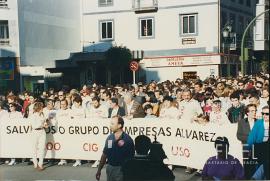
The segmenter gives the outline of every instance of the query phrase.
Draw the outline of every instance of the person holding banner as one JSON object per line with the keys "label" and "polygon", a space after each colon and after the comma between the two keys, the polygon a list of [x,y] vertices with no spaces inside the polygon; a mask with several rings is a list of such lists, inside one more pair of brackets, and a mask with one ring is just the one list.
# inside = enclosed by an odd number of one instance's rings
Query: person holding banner
{"label": "person holding banner", "polygon": [[219,100],[214,100],[212,106],[212,111],[211,111],[209,116],[210,122],[211,123],[217,124],[219,125],[230,124],[230,122],[228,118],[228,117],[225,112],[222,111],[222,102]]}
{"label": "person holding banner", "polygon": [[[9,119],[14,120],[23,118],[23,116],[21,112],[15,110],[17,110],[17,104],[13,102],[14,103],[10,103],[9,106],[9,113],[8,115]],[[15,165],[16,163],[16,159],[14,158],[12,158],[10,162],[8,161],[4,162],[10,166]]]}
{"label": "person holding banner", "polygon": [[0,101],[0,120],[2,120],[6,117],[8,117],[8,111],[4,109],[4,102]]}
{"label": "person holding banner", "polygon": [[[57,110],[56,115],[56,119],[58,122],[61,121],[65,121],[66,118],[70,118],[71,117],[70,114],[70,109],[68,107],[68,102],[65,98],[64,100],[61,100],[60,103],[60,110]],[[58,161],[58,165],[61,166],[66,165],[67,163],[67,161],[63,159],[61,159],[59,163]]]}
{"label": "person holding banner", "polygon": [[173,104],[173,98],[170,96],[165,96],[162,104],[160,109],[160,113],[159,117],[161,118],[172,119],[179,119],[180,115],[179,111]]}
{"label": "person holding banner", "polygon": [[[70,113],[71,119],[75,119],[75,121],[80,121],[84,119],[85,117],[85,110],[82,106],[82,98],[78,95],[74,97],[73,104],[72,108]],[[73,167],[81,166],[81,160],[77,159],[73,165]]]}
{"label": "person holding banner", "polygon": [[[43,103],[39,102],[36,102],[34,105],[33,109],[33,113],[30,117],[32,129],[33,141],[33,160],[34,168],[35,168],[40,171],[44,170],[43,163],[43,162],[45,155],[46,135],[45,128],[48,128],[48,123],[46,122],[46,118],[43,113]],[[38,156],[39,160],[37,162],[37,158]]]}
{"label": "person holding banner", "polygon": [[[192,98],[192,94],[190,89],[186,88],[182,91],[182,96],[183,100],[180,103],[178,107],[179,111],[180,109],[180,114],[181,120],[188,122],[192,122],[193,119],[197,116],[204,113],[203,112],[202,109],[198,101],[197,101]],[[185,172],[189,174],[193,173],[194,169],[193,168],[187,167],[185,171]]]}
{"label": "person holding banner", "polygon": [[106,168],[107,177],[107,181],[123,181],[123,176],[122,167],[126,162],[127,161],[132,159],[135,153],[134,144],[134,143],[131,137],[123,131],[124,123],[124,121],[122,117],[116,116],[111,119],[111,121],[110,128],[113,133],[109,135],[105,142],[105,147],[104,145],[103,153],[101,157],[100,162],[96,175],[96,179],[100,181],[101,171],[107,160],[108,160],[108,164]]}
{"label": "person holding banner", "polygon": [[202,175],[202,180],[240,180],[244,178],[244,170],[239,160],[238,159],[233,157],[232,155],[228,154],[229,150],[229,142],[227,138],[225,137],[217,137],[214,144],[217,152],[217,155],[209,158],[206,162],[203,168]]}
{"label": "person holding banner", "polygon": [[130,93],[126,93],[124,96],[124,108],[126,113],[126,117],[127,119],[138,118],[144,118],[145,116],[145,114],[143,108],[141,104],[135,100],[134,99],[132,94]]}
{"label": "person holding banner", "polygon": [[124,108],[119,106],[118,103],[118,99],[116,98],[111,98],[110,101],[110,108],[108,110],[108,118],[111,118],[115,116],[125,116],[125,112]]}

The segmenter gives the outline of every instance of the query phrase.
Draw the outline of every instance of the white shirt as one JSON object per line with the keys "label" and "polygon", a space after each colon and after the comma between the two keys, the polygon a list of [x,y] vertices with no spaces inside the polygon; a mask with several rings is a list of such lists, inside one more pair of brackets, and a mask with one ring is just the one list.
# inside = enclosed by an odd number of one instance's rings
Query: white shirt
{"label": "white shirt", "polygon": [[77,108],[77,107],[74,106],[70,111],[70,116],[74,118],[72,119],[84,119],[85,117],[85,109],[82,107]]}
{"label": "white shirt", "polygon": [[49,119],[54,119],[56,116],[56,112],[58,112],[54,109],[50,110],[46,107],[44,109],[43,107],[43,112],[45,117]]}
{"label": "white shirt", "polygon": [[58,110],[57,110],[56,114],[56,118],[57,120],[70,119],[71,118],[70,114],[71,110],[69,109],[64,109],[66,110],[60,109]]}
{"label": "white shirt", "polygon": [[30,104],[28,108],[29,110],[29,112],[28,117],[32,115],[33,114],[33,110],[34,104]]}
{"label": "white shirt", "polygon": [[221,108],[222,110],[220,111],[225,112],[232,106],[232,105],[231,101],[229,97],[220,97],[219,99],[221,102]]}
{"label": "white shirt", "polygon": [[82,96],[82,107],[85,108],[86,108],[88,104],[92,102],[92,100],[90,96],[84,96],[86,97]]}
{"label": "white shirt", "polygon": [[33,113],[29,118],[30,118],[31,125],[33,129],[42,128],[43,128],[44,124],[46,120],[46,119],[44,115],[44,114],[37,113]]}
{"label": "white shirt", "polygon": [[115,108],[117,109],[112,109],[111,117],[117,116],[117,113],[119,109],[119,107]]}
{"label": "white shirt", "polygon": [[181,118],[182,120],[186,121],[191,122],[194,117],[200,114],[203,114],[202,108],[201,107],[198,101],[197,101],[193,99],[189,100],[191,101],[188,101],[188,102],[184,100],[180,102],[179,107]]}
{"label": "white shirt", "polygon": [[268,140],[269,136],[269,122],[265,122],[264,120],[264,131],[265,129],[264,134],[263,142],[266,142]]}
{"label": "white shirt", "polygon": [[8,111],[2,109],[1,111],[0,109],[0,121],[8,117],[9,116]]}
{"label": "white shirt", "polygon": [[110,108],[110,104],[109,101],[101,101],[101,105],[105,106],[108,110]]}
{"label": "white shirt", "polygon": [[168,108],[162,108],[160,114],[159,118],[160,116],[160,118],[175,119],[179,119],[180,115],[180,114],[179,110],[175,107],[172,106]]}
{"label": "white shirt", "polygon": [[218,124],[221,125],[230,123],[229,119],[228,118],[228,117],[225,112],[219,111],[221,112],[216,112],[212,111],[210,114],[209,119],[210,123]]}
{"label": "white shirt", "polygon": [[108,110],[105,106],[101,105],[97,108],[95,108],[95,107],[91,105],[86,111],[86,117],[89,118],[108,118]]}
{"label": "white shirt", "polygon": [[248,120],[250,127],[250,129],[251,131],[254,125],[254,120],[249,121],[249,118]]}
{"label": "white shirt", "polygon": [[9,118],[12,119],[18,119],[23,118],[23,116],[21,112],[16,111],[14,112],[9,112]]}
{"label": "white shirt", "polygon": [[126,104],[127,108],[127,114],[130,115],[131,114],[131,110],[133,105],[133,102],[129,103],[131,104]]}

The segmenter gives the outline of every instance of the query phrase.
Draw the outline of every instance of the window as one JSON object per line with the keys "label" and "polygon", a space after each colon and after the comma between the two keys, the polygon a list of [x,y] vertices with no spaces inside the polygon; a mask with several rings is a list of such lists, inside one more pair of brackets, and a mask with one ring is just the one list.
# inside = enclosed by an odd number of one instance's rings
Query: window
{"label": "window", "polygon": [[182,35],[197,34],[197,14],[182,14],[184,15],[180,15],[180,25],[181,33]]}
{"label": "window", "polygon": [[8,7],[7,2],[7,0],[0,0],[0,8],[7,8]]}
{"label": "window", "polygon": [[143,18],[139,19],[139,25],[140,29],[139,34],[140,32],[140,38],[154,38],[154,18],[150,17],[152,18]]}
{"label": "window", "polygon": [[238,31],[239,34],[243,34],[244,28],[244,17],[243,16],[239,16],[239,21],[238,28],[239,26]]}
{"label": "window", "polygon": [[227,13],[223,11],[221,14],[221,20],[222,26],[223,28],[228,21],[227,14]]}
{"label": "window", "polygon": [[114,24],[113,26],[114,22],[111,20],[107,20],[105,21],[100,21],[99,25],[100,29],[100,40],[113,40],[114,38],[114,26],[113,28]]}
{"label": "window", "polygon": [[230,21],[232,25],[232,31],[235,32],[236,32],[236,15],[231,13],[230,16]]}
{"label": "window", "polygon": [[99,0],[99,6],[103,7],[104,6],[112,6],[113,4],[113,0]]}
{"label": "window", "polygon": [[250,0],[246,0],[246,5],[249,7],[251,7],[251,1]]}
{"label": "window", "polygon": [[0,40],[8,40],[9,38],[9,34],[8,21],[6,20],[0,20]]}

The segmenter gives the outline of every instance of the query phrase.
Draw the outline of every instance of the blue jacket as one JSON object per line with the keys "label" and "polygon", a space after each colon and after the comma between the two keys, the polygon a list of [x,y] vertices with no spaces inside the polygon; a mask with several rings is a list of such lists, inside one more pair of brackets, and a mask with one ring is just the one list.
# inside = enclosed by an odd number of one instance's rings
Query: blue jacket
{"label": "blue jacket", "polygon": [[249,146],[250,146],[256,143],[261,143],[263,142],[264,134],[264,120],[262,119],[258,120],[257,120],[254,125],[252,129],[249,134],[247,142]]}

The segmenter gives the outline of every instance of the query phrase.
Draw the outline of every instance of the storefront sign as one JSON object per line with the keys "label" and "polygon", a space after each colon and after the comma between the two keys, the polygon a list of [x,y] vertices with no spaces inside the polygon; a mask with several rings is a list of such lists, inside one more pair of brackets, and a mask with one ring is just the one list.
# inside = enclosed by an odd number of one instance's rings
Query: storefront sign
{"label": "storefront sign", "polygon": [[196,38],[182,38],[182,43],[183,45],[190,44],[196,44]]}
{"label": "storefront sign", "polygon": [[203,55],[204,56],[182,56],[166,57],[150,58],[146,58],[141,61],[141,63],[144,63],[146,68],[153,67],[177,67],[186,66],[205,65],[211,65],[220,64],[221,60],[220,59],[220,55],[211,55],[207,56]]}

